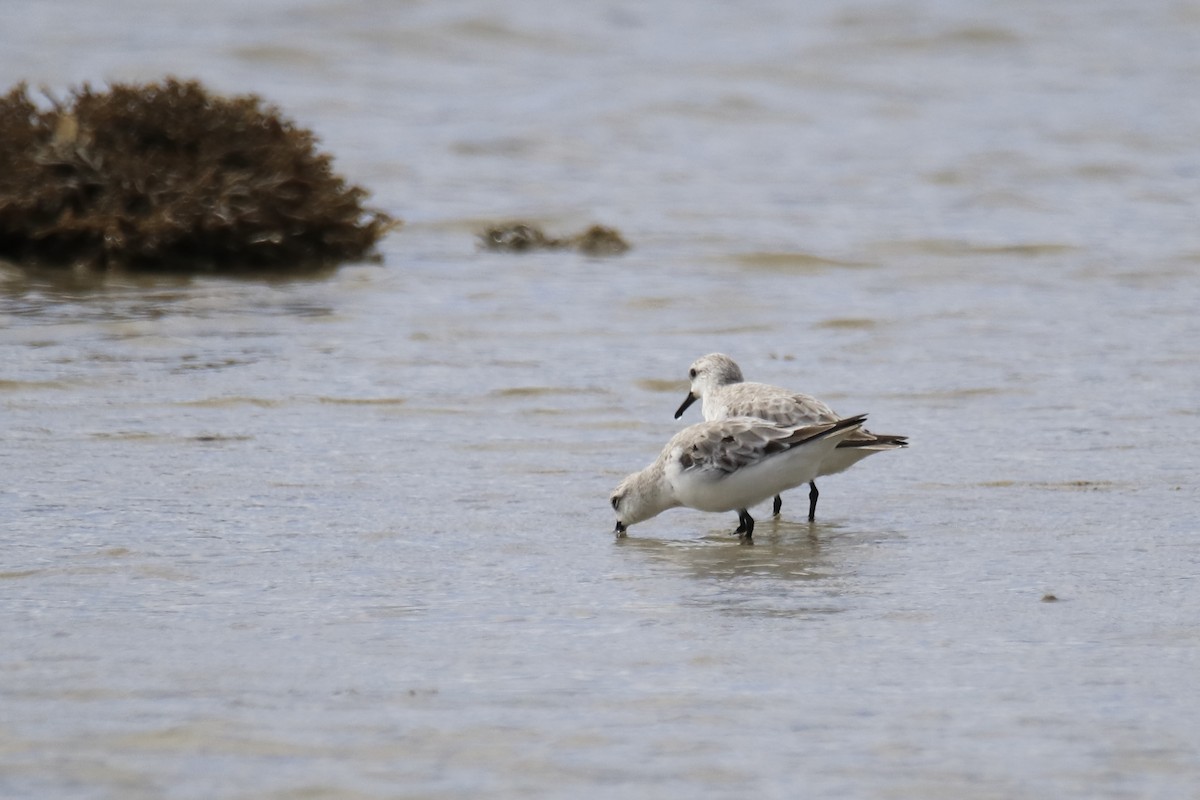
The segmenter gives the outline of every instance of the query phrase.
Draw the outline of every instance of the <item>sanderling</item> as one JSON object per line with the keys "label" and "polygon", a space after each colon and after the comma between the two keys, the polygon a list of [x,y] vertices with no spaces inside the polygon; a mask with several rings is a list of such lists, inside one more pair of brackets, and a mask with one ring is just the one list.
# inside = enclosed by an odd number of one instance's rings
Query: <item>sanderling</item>
{"label": "sanderling", "polygon": [[683,506],[710,512],[738,511],[739,526],[736,532],[747,540],[751,539],[755,522],[746,509],[772,496],[816,478],[821,465],[839,443],[855,433],[865,419],[865,414],[818,425],[780,425],[758,418],[740,417],[697,423],[677,433],[666,445],[657,459],[645,469],[627,476],[613,492],[610,500],[617,517],[615,533],[623,537],[628,527],[674,507]]}
{"label": "sanderling", "polygon": [[[739,367],[728,355],[713,353],[697,359],[689,368],[690,392],[675,414],[678,419],[690,405],[698,399],[702,400],[702,412],[705,420],[717,420],[733,417],[750,416],[788,426],[828,424],[841,419],[828,405],[814,397],[764,383],[745,382]],[[822,463],[816,477],[842,472],[872,453],[907,447],[907,436],[873,434],[861,428],[838,444],[836,448]],[[814,480],[810,480],[808,520],[813,522],[819,493]],[[775,495],[773,513],[779,515],[782,504],[781,497]]]}

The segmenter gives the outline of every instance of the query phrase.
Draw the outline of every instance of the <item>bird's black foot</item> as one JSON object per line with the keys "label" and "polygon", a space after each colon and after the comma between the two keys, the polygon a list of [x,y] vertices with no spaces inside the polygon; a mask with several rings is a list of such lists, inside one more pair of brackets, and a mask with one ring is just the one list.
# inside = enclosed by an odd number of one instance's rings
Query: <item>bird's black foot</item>
{"label": "bird's black foot", "polygon": [[773,506],[773,516],[779,516],[781,510],[782,504],[782,500],[780,495],[776,495],[774,499]]}
{"label": "bird's black foot", "polygon": [[810,482],[810,490],[809,497],[810,503],[809,508],[808,521],[815,521],[815,512],[819,495],[819,493],[815,482]]}
{"label": "bird's black foot", "polygon": [[738,509],[739,522],[739,526],[735,532],[744,540],[751,540],[755,522],[746,509]]}

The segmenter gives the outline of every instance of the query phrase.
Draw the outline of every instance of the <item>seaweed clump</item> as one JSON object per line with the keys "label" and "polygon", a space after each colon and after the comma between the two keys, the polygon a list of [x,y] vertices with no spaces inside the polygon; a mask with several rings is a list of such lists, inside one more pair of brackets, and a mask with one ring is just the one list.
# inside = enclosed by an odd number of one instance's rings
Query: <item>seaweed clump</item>
{"label": "seaweed clump", "polygon": [[198,83],[169,79],[156,84],[114,84],[100,93],[85,85],[65,102],[51,100],[52,108],[38,108],[22,83],[0,99],[0,257],[26,263],[167,270],[300,269],[371,257],[375,243],[397,223],[383,212],[363,207],[366,190],[348,184],[331,169],[331,156],[316,151],[316,137],[252,95],[227,98],[213,95]]}
{"label": "seaweed clump", "polygon": [[535,250],[575,249],[589,256],[605,256],[623,254],[630,247],[616,229],[595,224],[578,234],[563,238],[550,237],[535,225],[524,223],[513,223],[490,227],[480,235],[482,245],[489,250],[503,252],[524,252]]}

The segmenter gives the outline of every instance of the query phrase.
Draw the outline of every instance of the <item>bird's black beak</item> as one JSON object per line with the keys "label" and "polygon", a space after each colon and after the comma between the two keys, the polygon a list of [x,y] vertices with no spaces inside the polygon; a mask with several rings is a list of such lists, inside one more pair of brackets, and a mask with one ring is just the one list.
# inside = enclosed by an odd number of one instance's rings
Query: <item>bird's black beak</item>
{"label": "bird's black beak", "polygon": [[624,537],[626,534],[626,525],[617,520],[614,532],[618,537]]}
{"label": "bird's black beak", "polygon": [[674,418],[676,419],[680,418],[690,405],[695,402],[697,398],[695,394],[690,391],[686,398],[675,413]]}

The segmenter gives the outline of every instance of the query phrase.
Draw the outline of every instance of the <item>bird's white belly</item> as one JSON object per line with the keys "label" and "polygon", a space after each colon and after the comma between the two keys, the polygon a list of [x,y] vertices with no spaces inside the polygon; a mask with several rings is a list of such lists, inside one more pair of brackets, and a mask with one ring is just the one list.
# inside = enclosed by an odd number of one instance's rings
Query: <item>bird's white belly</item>
{"label": "bird's white belly", "polygon": [[823,460],[818,475],[833,475],[844,471],[859,461],[868,456],[881,451],[867,448],[836,448]]}
{"label": "bird's white belly", "polygon": [[816,479],[822,459],[837,445],[832,436],[785,452],[771,455],[758,462],[740,468],[731,473],[723,473],[717,470],[696,468],[684,471],[674,459],[666,471],[666,478],[671,484],[675,496],[683,505],[703,511],[719,512],[748,508],[782,492]]}

